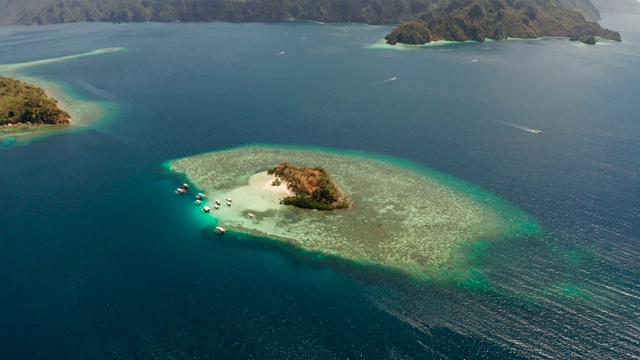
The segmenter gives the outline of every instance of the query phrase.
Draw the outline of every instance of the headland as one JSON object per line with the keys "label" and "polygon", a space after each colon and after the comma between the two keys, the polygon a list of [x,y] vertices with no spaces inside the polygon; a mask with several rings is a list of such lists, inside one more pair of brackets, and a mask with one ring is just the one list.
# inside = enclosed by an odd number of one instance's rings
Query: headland
{"label": "headland", "polygon": [[23,71],[30,68],[87,57],[122,51],[122,48],[106,48],[83,53],[13,64],[0,64],[0,78],[6,86],[2,86],[8,91],[12,91],[12,97],[4,97],[0,105],[0,111],[6,110],[5,122],[0,116],[0,142],[10,145],[16,143],[25,144],[24,140],[32,140],[53,134],[62,130],[77,129],[84,127],[103,117],[111,105],[104,101],[84,99],[73,91],[68,85],[59,83],[45,78],[25,75]]}

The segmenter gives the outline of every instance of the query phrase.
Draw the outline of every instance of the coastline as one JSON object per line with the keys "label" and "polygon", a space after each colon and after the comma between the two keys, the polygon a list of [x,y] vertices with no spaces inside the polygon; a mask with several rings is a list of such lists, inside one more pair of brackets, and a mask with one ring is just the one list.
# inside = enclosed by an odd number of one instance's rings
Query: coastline
{"label": "coastline", "polygon": [[[59,85],[39,78],[24,76],[16,73],[14,74],[5,74],[10,78],[33,85],[41,89],[45,92],[46,96],[55,100],[57,108],[65,111],[70,115],[69,124],[49,125],[50,126],[63,126],[75,123],[75,117],[72,113],[74,110],[73,102],[74,100],[64,94]],[[16,123],[18,124],[10,124],[0,125],[0,129],[6,129],[22,127],[34,127],[47,126],[47,124]]]}
{"label": "coastline", "polygon": [[265,174],[259,178],[255,179],[255,183],[260,189],[269,193],[274,193],[280,195],[284,197],[290,196],[294,196],[295,194],[289,190],[288,185],[286,181],[281,180],[281,184],[276,186],[272,184],[277,178],[276,176],[272,174],[270,175],[265,172],[263,173],[259,173],[260,175]]}
{"label": "coastline", "polygon": [[[535,38],[507,38],[498,40],[489,38],[486,38],[484,42],[480,42],[472,40],[458,41],[438,40],[423,44],[408,44],[400,43],[393,45],[388,44],[384,38],[374,43],[366,45],[365,48],[370,49],[397,50],[395,51],[408,51],[424,49],[429,49],[434,47],[438,47],[450,45],[459,45],[473,43],[480,44],[484,43],[508,41],[509,42],[532,41],[558,40],[563,41],[568,41],[569,37],[553,36],[543,36]],[[611,40],[602,38],[598,38],[598,42],[594,45],[610,45]],[[578,41],[573,41],[570,43],[579,43],[574,45],[585,45]]]}
{"label": "coastline", "polygon": [[67,84],[36,76],[22,74],[23,69],[87,57],[122,51],[124,48],[104,48],[85,53],[13,64],[0,64],[0,75],[31,84],[44,90],[45,94],[56,101],[59,108],[67,112],[70,116],[70,123],[57,125],[29,124],[16,124],[0,127],[0,142],[8,143],[0,148],[15,144],[20,145],[26,145],[31,141],[52,135],[62,131],[75,130],[88,127],[106,116],[108,112],[116,109],[112,104],[103,100],[89,100],[78,94]]}
{"label": "coastline", "polygon": [[34,140],[50,136],[63,131],[74,130],[84,128],[105,116],[107,105],[100,102],[83,99],[79,97],[73,97],[71,89],[65,89],[63,85],[43,78],[31,76],[25,76],[18,73],[3,73],[3,75],[21,81],[34,85],[44,90],[45,94],[56,101],[59,108],[67,112],[70,116],[70,122],[66,124],[53,125],[43,124],[15,124],[0,127],[0,141],[6,141],[13,138],[10,145],[25,145]]}

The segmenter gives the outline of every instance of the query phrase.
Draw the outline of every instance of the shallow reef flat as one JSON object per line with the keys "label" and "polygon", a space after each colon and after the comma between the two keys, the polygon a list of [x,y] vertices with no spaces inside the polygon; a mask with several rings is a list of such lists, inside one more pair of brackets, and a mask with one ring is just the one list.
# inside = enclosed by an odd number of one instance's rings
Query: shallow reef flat
{"label": "shallow reef flat", "polygon": [[[366,153],[309,148],[257,145],[216,152],[171,161],[164,164],[173,172],[184,174],[197,188],[206,191],[210,203],[219,198],[224,203],[219,210],[212,210],[210,215],[217,219],[219,225],[229,230],[256,235],[282,241],[308,251],[334,256],[363,265],[392,269],[421,279],[465,281],[478,274],[470,267],[469,248],[483,248],[476,243],[534,234],[540,231],[538,225],[527,215],[486,191],[442,173],[420,167],[408,161]],[[299,209],[279,204],[278,199],[287,195],[281,191],[265,191],[266,170],[284,161],[301,166],[322,166],[329,172],[342,192],[354,203],[354,207],[346,210],[324,211]],[[224,206],[225,197],[233,198],[232,206]],[[247,217],[248,212],[256,215],[252,220]]]}

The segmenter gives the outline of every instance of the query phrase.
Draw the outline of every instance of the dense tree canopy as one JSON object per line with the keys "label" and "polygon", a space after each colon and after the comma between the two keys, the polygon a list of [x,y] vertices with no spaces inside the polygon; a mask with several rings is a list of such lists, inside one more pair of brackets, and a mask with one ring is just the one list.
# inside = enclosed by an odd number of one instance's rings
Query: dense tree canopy
{"label": "dense tree canopy", "polygon": [[0,24],[49,24],[88,21],[126,22],[139,21],[157,21],[162,22],[185,21],[237,21],[268,22],[292,20],[312,20],[326,22],[354,22],[382,24],[397,23],[410,20],[427,9],[432,0],[247,0],[70,0],[0,0]]}
{"label": "dense tree canopy", "polygon": [[299,168],[290,163],[284,162],[267,172],[276,176],[278,181],[282,181],[286,182],[289,189],[294,195],[282,199],[281,203],[287,205],[292,205],[296,207],[323,210],[331,210],[341,208],[347,208],[348,204],[344,197],[340,192],[328,173],[324,168],[318,167],[303,167]]}
{"label": "dense tree canopy", "polygon": [[58,108],[56,100],[48,97],[43,90],[33,85],[1,76],[0,77],[0,126],[19,124],[62,124],[69,123],[71,119],[68,113]]}
{"label": "dense tree canopy", "polygon": [[591,44],[595,36],[621,41],[619,33],[603,28],[596,22],[586,20],[584,14],[576,9],[583,7],[570,7],[566,1],[558,0],[452,0],[439,6],[434,6],[414,20],[403,24],[386,36],[387,43],[422,44],[439,40],[462,41],[470,40],[482,42],[487,38],[495,39],[516,38],[535,38],[547,36],[555,36],[575,38]]}

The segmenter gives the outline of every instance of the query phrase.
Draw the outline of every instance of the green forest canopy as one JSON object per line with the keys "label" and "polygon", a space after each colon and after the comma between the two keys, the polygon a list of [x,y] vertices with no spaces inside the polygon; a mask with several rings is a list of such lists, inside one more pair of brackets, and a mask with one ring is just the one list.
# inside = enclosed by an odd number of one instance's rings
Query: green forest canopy
{"label": "green forest canopy", "polygon": [[0,76],[0,126],[12,124],[62,124],[69,123],[71,119],[68,113],[62,110],[57,107],[57,101],[47,96],[44,90],[33,85],[6,77]]}

